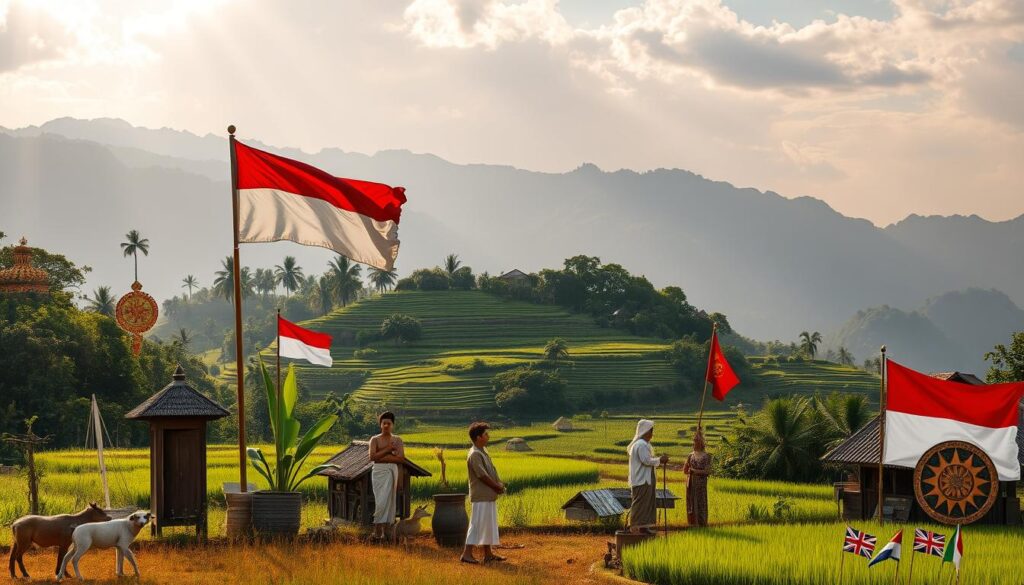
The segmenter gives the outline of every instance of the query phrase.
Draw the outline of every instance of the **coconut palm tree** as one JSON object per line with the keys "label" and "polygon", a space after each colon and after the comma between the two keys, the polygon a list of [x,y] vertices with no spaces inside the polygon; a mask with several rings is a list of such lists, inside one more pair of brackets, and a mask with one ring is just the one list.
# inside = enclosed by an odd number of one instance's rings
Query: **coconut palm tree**
{"label": "coconut palm tree", "polygon": [[844,347],[840,346],[838,353],[838,360],[840,364],[848,366],[853,366],[855,363],[855,359],[852,353]]}
{"label": "coconut palm tree", "polygon": [[394,286],[397,280],[397,272],[395,269],[389,270],[384,270],[374,267],[370,267],[368,274],[369,281],[379,293],[383,293]]}
{"label": "coconut palm tree", "polygon": [[120,244],[124,257],[133,256],[135,269],[135,281],[138,281],[137,262],[137,252],[141,252],[148,257],[149,245],[149,240],[142,237],[138,230],[132,229],[125,235],[126,241]]}
{"label": "coconut palm tree", "polygon": [[866,395],[860,394],[844,394],[834,393],[824,398],[815,397],[814,402],[815,410],[821,422],[822,430],[827,437],[827,447],[832,448],[844,441],[868,422],[872,415],[868,407],[868,401]]}
{"label": "coconut palm tree", "polygon": [[253,277],[253,281],[255,289],[259,294],[265,298],[269,293],[273,291],[276,286],[276,279],[272,269],[257,268]]}
{"label": "coconut palm tree", "polygon": [[801,332],[799,337],[801,341],[800,346],[800,350],[810,358],[813,359],[817,353],[818,345],[822,340],[821,334],[819,332],[809,333],[806,331]]}
{"label": "coconut palm tree", "polygon": [[274,274],[277,281],[286,291],[286,296],[298,289],[304,277],[303,269],[297,263],[295,257],[291,256],[286,256],[282,265],[276,265],[274,269]]}
{"label": "coconut palm tree", "polygon": [[113,317],[115,310],[116,302],[111,293],[111,288],[108,286],[102,286],[94,290],[92,298],[89,301],[89,310],[106,316]]}
{"label": "coconut palm tree", "polygon": [[817,460],[820,443],[819,428],[815,423],[810,401],[802,396],[771,399],[762,411],[751,417],[750,422],[742,431],[745,439],[750,444],[749,459],[759,465],[762,477],[795,481],[812,479],[807,463]]}
{"label": "coconut palm tree", "polygon": [[[213,291],[215,295],[225,298],[230,303],[234,303],[234,281],[233,258],[228,255],[222,262],[222,270],[216,272],[216,277],[213,284]],[[253,293],[253,279],[249,267],[242,267],[241,272],[240,286],[242,298],[246,298]]]}
{"label": "coconut palm tree", "polygon": [[193,339],[193,337],[189,331],[185,328],[180,328],[178,332],[173,337],[173,342],[187,349]]}
{"label": "coconut palm tree", "polygon": [[360,279],[362,268],[359,264],[352,262],[349,258],[339,255],[333,261],[329,262],[328,269],[334,286],[335,298],[341,302],[342,306],[347,306],[350,299],[354,297],[356,293],[361,287],[362,283]]}
{"label": "coconut palm tree", "polygon": [[444,261],[444,269],[448,276],[449,280],[452,280],[456,271],[461,267],[461,262],[456,254],[452,253],[447,256]]}
{"label": "coconut palm tree", "polygon": [[561,338],[556,338],[547,342],[543,350],[543,354],[546,360],[556,364],[561,359],[568,359],[569,355],[567,342]]}
{"label": "coconut palm tree", "polygon": [[333,307],[333,298],[334,294],[332,281],[328,276],[324,275],[319,278],[314,286],[309,291],[309,305],[311,309],[319,310],[321,315],[325,315],[331,311]]}
{"label": "coconut palm tree", "polygon": [[188,288],[188,300],[191,301],[192,289],[194,288],[198,288],[198,281],[193,275],[189,274],[182,281],[182,288]]}

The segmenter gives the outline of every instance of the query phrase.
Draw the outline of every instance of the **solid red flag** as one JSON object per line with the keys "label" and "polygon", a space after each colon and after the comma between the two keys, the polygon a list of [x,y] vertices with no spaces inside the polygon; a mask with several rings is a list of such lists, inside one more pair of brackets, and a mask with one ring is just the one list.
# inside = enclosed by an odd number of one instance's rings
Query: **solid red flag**
{"label": "solid red flag", "polygon": [[718,343],[717,333],[715,332],[712,337],[709,361],[705,379],[712,385],[713,395],[717,400],[722,401],[730,390],[738,384],[739,380],[735,373],[727,361]]}

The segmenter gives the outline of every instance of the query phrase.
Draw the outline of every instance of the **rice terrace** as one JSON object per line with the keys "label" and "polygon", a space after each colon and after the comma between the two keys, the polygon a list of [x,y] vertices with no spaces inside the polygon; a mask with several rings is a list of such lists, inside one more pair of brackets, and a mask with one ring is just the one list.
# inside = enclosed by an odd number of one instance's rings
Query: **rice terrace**
{"label": "rice terrace", "polygon": [[1024,17],[1019,1],[482,0],[126,2],[122,0],[0,0],[0,558],[8,560],[2,582],[414,585],[1024,585],[1024,166],[1021,111]]}

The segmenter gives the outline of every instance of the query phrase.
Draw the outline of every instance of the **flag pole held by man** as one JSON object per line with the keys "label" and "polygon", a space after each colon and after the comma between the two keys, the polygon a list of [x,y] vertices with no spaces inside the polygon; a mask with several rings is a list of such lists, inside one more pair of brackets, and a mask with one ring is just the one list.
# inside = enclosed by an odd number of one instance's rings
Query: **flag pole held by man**
{"label": "flag pole held by man", "polygon": [[631,496],[631,504],[629,512],[629,531],[635,534],[652,534],[657,521],[656,504],[656,467],[667,464],[669,460],[667,454],[660,457],[654,455],[650,442],[654,432],[654,421],[642,418],[637,424],[635,435],[628,447],[629,463],[629,481]]}

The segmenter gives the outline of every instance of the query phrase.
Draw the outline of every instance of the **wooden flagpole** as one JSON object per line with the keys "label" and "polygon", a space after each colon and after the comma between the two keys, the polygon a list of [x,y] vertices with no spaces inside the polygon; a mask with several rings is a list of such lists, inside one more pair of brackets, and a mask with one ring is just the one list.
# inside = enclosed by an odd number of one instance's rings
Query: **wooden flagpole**
{"label": "wooden flagpole", "polygon": [[707,380],[710,374],[712,365],[712,356],[714,344],[717,333],[717,323],[713,323],[713,329],[711,339],[709,346],[708,362],[704,379],[703,390],[699,411],[697,430],[702,431],[702,419],[707,392],[708,380]]}
{"label": "wooden flagpole", "polygon": [[237,395],[239,461],[240,467],[240,492],[244,494],[247,490],[247,466],[246,445],[244,379],[245,373],[243,349],[242,318],[242,302],[240,281],[241,273],[239,254],[239,212],[238,177],[236,156],[235,133],[236,129],[234,125],[229,125],[227,129],[229,136],[229,146],[231,171],[233,238],[233,288],[235,315],[236,375]]}
{"label": "wooden flagpole", "polygon": [[880,383],[879,428],[879,451],[878,474],[877,518],[879,523],[883,523],[883,508],[884,500],[883,471],[885,436],[886,391],[886,346],[883,345],[880,349],[880,373],[881,379]]}
{"label": "wooden flagpole", "polygon": [[839,572],[838,585],[842,585],[844,576],[843,570],[845,558],[845,552],[844,548],[846,541],[846,535],[844,532],[843,541],[843,546],[840,547],[840,552],[841,562],[839,568]]}
{"label": "wooden flagpole", "polygon": [[900,561],[901,560],[897,559],[896,564],[894,571],[893,581],[893,585],[897,585],[898,579],[898,574],[900,565]]}
{"label": "wooden flagpole", "polygon": [[[276,358],[277,381],[276,394],[277,407],[275,414],[275,425],[277,429],[277,433],[281,433],[283,409],[281,403],[282,398],[281,375],[280,348],[280,317],[280,307],[278,307],[277,312],[278,319],[276,323],[277,329]],[[277,453],[280,444],[275,439],[275,457],[280,457],[284,453]],[[283,486],[278,489],[285,489]]]}
{"label": "wooden flagpole", "polygon": [[913,545],[913,540],[912,542],[911,551],[910,549],[911,558],[908,578],[907,585],[911,585],[912,583],[915,552]]}

